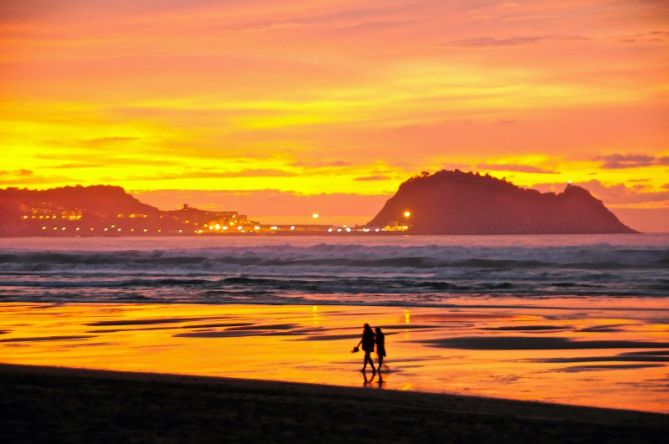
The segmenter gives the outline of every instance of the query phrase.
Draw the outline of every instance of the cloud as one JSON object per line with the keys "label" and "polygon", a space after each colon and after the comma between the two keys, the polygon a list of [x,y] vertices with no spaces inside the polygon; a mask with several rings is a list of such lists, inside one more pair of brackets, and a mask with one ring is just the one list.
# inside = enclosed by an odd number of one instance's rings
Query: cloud
{"label": "cloud", "polygon": [[658,43],[666,41],[669,37],[669,31],[660,30],[656,30],[643,33],[640,33],[624,36],[619,39],[621,42],[628,43],[642,42],[649,43]]}
{"label": "cloud", "polygon": [[355,181],[377,181],[390,180],[391,178],[390,176],[384,175],[370,175],[368,176],[363,176],[354,178]]}
{"label": "cloud", "polygon": [[601,162],[601,167],[607,169],[614,169],[635,168],[662,165],[669,165],[669,156],[657,156],[641,154],[610,154],[612,155],[599,156],[594,159]]}
{"label": "cloud", "polygon": [[102,167],[119,166],[133,166],[137,165],[150,166],[175,166],[183,164],[177,160],[171,160],[163,156],[142,156],[136,149],[129,152],[111,149],[109,150],[101,150],[93,156],[87,155],[87,151],[78,150],[71,152],[65,150],[44,154],[40,153],[35,156],[36,159],[50,161],[48,162],[57,161],[62,163],[51,165],[48,168],[63,169],[98,168]]}
{"label": "cloud", "polygon": [[296,161],[291,163],[292,166],[299,167],[319,168],[324,167],[345,167],[353,165],[351,162],[343,161]]}
{"label": "cloud", "polygon": [[[603,201],[607,204],[635,204],[653,202],[659,202],[669,200],[669,191],[658,191],[646,190],[646,186],[642,188],[630,187],[622,183],[607,186],[597,180],[592,180],[584,182],[573,183],[586,189],[599,199]],[[531,187],[542,191],[560,192],[565,188],[565,183],[543,183],[534,185]]]}
{"label": "cloud", "polygon": [[530,165],[514,164],[502,164],[482,163],[477,164],[477,168],[482,170],[503,171],[520,172],[527,173],[550,174],[557,174],[557,172]]}
{"label": "cloud", "polygon": [[117,136],[111,137],[103,137],[88,139],[81,140],[80,143],[82,146],[93,147],[106,147],[106,146],[122,144],[136,141],[141,139],[137,137]]}
{"label": "cloud", "polygon": [[161,175],[157,175],[154,179],[161,180],[184,179],[219,178],[236,178],[259,177],[291,177],[296,176],[299,174],[288,171],[279,169],[271,169],[249,169],[233,171],[203,170],[187,171],[179,173],[169,173]]}
{"label": "cloud", "polygon": [[67,182],[73,182],[70,178],[59,176],[44,176],[35,174],[34,171],[26,169],[19,169],[17,170],[0,170],[0,186],[16,186],[39,185]]}
{"label": "cloud", "polygon": [[116,0],[112,2],[91,0],[3,0],[0,5],[0,22],[23,22],[53,17],[73,16],[85,18],[95,15],[115,15],[119,16],[131,14],[154,14],[170,10],[177,11],[195,7],[201,7],[211,4],[215,4],[217,0],[178,0],[146,1]]}
{"label": "cloud", "polygon": [[25,169],[20,169],[18,170],[0,170],[0,176],[15,176],[22,177],[31,176],[35,173],[31,170]]}
{"label": "cloud", "polygon": [[470,47],[494,47],[513,46],[533,44],[544,41],[579,41],[590,40],[587,38],[582,36],[566,35],[537,35],[535,36],[518,36],[505,38],[487,37],[489,36],[483,37],[464,39],[452,41],[451,45],[455,46]]}

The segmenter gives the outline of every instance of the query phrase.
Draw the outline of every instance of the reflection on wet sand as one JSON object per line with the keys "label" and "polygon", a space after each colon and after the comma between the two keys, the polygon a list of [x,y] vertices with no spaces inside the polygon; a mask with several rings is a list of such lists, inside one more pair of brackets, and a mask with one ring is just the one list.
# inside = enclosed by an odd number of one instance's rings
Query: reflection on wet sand
{"label": "reflection on wet sand", "polygon": [[382,374],[362,373],[364,386],[479,395],[630,409],[669,412],[669,328],[667,311],[652,300],[626,298],[624,303],[612,300],[596,301],[585,309],[563,300],[559,307],[505,305],[497,299],[494,306],[460,304],[446,308],[335,306],[291,306],[139,304],[0,304],[0,361],[8,363],[46,365],[279,380],[353,386],[360,385],[360,360],[348,353],[358,340],[363,322],[385,330],[388,355]]}

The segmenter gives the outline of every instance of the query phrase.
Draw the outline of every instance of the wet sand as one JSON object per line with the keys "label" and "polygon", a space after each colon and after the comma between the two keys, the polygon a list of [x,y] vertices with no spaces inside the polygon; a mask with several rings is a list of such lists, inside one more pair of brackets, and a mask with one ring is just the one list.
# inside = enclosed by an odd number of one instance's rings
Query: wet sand
{"label": "wet sand", "polygon": [[[549,303],[496,299],[486,305],[479,300],[458,300],[450,307],[306,306],[142,304],[100,304],[0,303],[0,361],[4,363],[285,381],[367,388],[468,395],[669,413],[669,310],[655,299],[602,298],[589,301],[552,298]],[[363,321],[385,329],[388,355],[381,385],[378,376],[364,378],[360,371],[362,355],[349,352],[358,339]]]}
{"label": "wet sand", "polygon": [[137,373],[0,365],[0,427],[3,443],[34,442],[66,443],[81,442],[318,442],[387,442],[398,443],[429,442],[467,442],[490,443],[517,442],[566,443],[638,443],[665,442],[669,426],[667,415],[503,400],[387,390],[372,390],[290,383]]}

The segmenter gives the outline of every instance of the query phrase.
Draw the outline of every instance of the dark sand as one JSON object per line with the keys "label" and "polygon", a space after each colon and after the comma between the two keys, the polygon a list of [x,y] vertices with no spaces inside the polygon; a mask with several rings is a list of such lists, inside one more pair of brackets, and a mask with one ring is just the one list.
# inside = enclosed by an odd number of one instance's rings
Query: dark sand
{"label": "dark sand", "polygon": [[565,443],[624,443],[665,442],[669,433],[669,415],[493,399],[383,390],[372,388],[362,389],[246,380],[5,365],[0,364],[0,439],[1,443],[30,442],[115,442],[384,442],[388,443],[431,442],[493,443],[508,442]]}

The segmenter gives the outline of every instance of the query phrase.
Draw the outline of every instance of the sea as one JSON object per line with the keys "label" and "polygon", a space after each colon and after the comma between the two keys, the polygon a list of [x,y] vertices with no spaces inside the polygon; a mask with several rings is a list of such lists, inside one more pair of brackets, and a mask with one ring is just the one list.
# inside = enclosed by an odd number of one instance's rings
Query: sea
{"label": "sea", "polygon": [[664,298],[669,296],[669,234],[634,234],[624,235],[437,236],[385,235],[369,236],[347,235],[316,236],[126,237],[102,238],[0,238],[0,302],[124,302],[231,304],[336,304],[359,305],[447,306],[455,299],[464,296],[488,301],[511,296],[528,300],[559,298],[579,298],[595,296],[620,298],[631,297]]}

